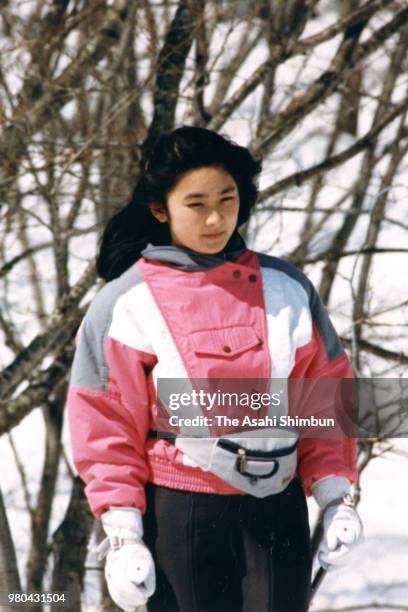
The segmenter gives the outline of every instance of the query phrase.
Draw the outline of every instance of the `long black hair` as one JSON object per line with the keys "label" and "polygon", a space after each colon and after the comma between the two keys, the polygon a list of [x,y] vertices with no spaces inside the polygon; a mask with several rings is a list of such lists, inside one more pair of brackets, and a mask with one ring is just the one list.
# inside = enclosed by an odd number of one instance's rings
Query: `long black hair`
{"label": "long black hair", "polygon": [[248,220],[258,194],[257,178],[261,170],[261,162],[253,157],[247,148],[241,146],[211,130],[199,127],[183,126],[171,132],[161,134],[155,144],[136,185],[129,203],[109,220],[103,233],[97,260],[97,271],[99,276],[106,280],[112,280],[121,274],[137,260],[148,243],[159,245],[171,244],[170,232],[167,223],[160,223],[150,211],[149,205],[155,203],[166,209],[166,197],[182,174],[192,169],[217,165],[222,166],[234,179],[239,190],[240,204],[237,227]]}

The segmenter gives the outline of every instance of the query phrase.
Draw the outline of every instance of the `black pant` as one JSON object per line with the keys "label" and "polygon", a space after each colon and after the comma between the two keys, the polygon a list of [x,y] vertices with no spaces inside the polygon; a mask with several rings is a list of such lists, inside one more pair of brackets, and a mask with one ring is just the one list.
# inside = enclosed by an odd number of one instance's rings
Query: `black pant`
{"label": "black pant", "polygon": [[155,558],[157,575],[157,590],[148,603],[149,612],[302,612],[308,609],[311,570],[311,557],[310,538],[306,500],[300,482],[296,477],[284,492],[261,499],[246,495],[223,495],[187,492],[153,485],[147,485],[147,512],[144,519],[145,541]]}

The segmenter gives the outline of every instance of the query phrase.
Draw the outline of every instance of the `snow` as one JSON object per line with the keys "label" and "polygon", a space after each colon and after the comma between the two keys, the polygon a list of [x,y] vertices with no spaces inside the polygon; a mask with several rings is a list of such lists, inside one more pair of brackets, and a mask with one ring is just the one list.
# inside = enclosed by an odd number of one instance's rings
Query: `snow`
{"label": "snow", "polygon": [[[385,456],[373,459],[363,472],[361,479],[362,496],[358,508],[364,527],[364,541],[356,550],[346,567],[329,571],[316,594],[311,611],[330,610],[347,606],[367,605],[366,610],[387,610],[386,604],[407,606],[408,599],[407,562],[408,531],[407,516],[408,498],[407,459],[389,453]],[[408,440],[392,440],[396,448],[408,450]],[[316,514],[316,505],[312,499],[309,503],[311,510],[311,517],[314,521]],[[372,604],[378,604],[375,609]]]}

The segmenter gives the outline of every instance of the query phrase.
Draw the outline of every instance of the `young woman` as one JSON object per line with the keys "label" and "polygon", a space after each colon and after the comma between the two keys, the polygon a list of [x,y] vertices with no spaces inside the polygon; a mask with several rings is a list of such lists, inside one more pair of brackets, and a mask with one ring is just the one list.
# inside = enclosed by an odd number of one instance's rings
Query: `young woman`
{"label": "young woman", "polygon": [[[306,495],[313,495],[324,512],[324,540],[319,552],[320,563],[326,567],[341,562],[361,536],[361,523],[348,494],[356,477],[356,448],[353,439],[300,438],[298,444],[271,438],[220,443],[208,421],[204,423],[209,448],[202,436],[197,447],[183,446],[181,437],[157,437],[157,380],[283,380],[352,377],[351,367],[314,287],[302,273],[282,260],[249,250],[236,229],[248,220],[257,196],[256,181],[262,167],[246,149],[207,129],[186,126],[159,137],[128,205],[111,219],[105,230],[98,259],[98,272],[107,282],[94,300],[80,328],[68,399],[73,456],[93,514],[100,519],[107,535],[100,552],[107,555],[105,573],[110,594],[119,607],[129,611],[147,602],[149,611],[216,612],[228,610],[254,612],[308,610],[311,557]],[[183,413],[198,416],[201,408],[190,404]]]}

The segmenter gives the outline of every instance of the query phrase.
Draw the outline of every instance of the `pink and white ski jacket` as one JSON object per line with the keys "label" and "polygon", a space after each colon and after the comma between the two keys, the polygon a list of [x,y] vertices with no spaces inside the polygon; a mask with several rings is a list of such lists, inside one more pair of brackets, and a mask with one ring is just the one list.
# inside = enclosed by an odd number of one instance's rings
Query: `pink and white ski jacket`
{"label": "pink and white ski jacket", "polygon": [[[118,278],[106,284],[93,301],[81,325],[68,394],[68,414],[74,463],[86,486],[85,491],[92,511],[97,518],[111,506],[130,506],[145,511],[145,485],[148,481],[167,487],[191,491],[224,494],[243,494],[210,472],[198,468],[168,440],[148,436],[150,430],[156,430],[155,410],[156,380],[162,378],[353,378],[351,366],[315,289],[305,275],[283,260],[248,250],[239,234],[235,232],[224,251],[217,255],[205,255],[175,246],[148,246],[138,261]],[[352,482],[356,482],[356,445],[353,439],[344,437],[332,439],[301,439],[298,448],[298,472],[308,495],[314,482],[328,475],[344,476]]]}

